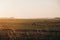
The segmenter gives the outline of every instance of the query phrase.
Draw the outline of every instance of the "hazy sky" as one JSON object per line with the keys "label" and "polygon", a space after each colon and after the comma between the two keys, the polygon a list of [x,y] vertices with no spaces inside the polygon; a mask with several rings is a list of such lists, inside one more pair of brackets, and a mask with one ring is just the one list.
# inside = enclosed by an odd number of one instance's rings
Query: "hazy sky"
{"label": "hazy sky", "polygon": [[48,17],[46,18],[51,17],[60,17],[60,2],[59,4],[60,0],[0,0],[0,17],[9,17],[22,18],[45,18]]}

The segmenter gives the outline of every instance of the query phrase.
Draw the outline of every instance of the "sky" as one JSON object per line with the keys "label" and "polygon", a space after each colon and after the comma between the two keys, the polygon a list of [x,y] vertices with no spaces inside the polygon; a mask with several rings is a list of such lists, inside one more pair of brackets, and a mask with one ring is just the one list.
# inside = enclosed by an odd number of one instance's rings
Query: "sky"
{"label": "sky", "polygon": [[3,18],[7,17],[10,18],[8,17],[21,18],[49,18],[60,17],[60,0],[0,0],[0,17],[5,17]]}

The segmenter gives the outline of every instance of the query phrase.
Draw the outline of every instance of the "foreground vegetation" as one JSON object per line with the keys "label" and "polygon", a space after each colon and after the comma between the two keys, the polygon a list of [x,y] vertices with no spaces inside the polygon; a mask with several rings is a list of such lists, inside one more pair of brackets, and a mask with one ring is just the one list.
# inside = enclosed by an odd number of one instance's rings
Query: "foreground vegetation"
{"label": "foreground vegetation", "polygon": [[0,19],[0,40],[60,40],[60,19]]}

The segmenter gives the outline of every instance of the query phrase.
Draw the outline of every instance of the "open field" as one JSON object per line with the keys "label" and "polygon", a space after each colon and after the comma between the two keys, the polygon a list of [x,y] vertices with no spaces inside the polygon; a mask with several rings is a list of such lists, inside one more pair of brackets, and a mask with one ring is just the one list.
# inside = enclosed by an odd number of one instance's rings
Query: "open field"
{"label": "open field", "polygon": [[0,19],[0,40],[60,40],[60,19]]}

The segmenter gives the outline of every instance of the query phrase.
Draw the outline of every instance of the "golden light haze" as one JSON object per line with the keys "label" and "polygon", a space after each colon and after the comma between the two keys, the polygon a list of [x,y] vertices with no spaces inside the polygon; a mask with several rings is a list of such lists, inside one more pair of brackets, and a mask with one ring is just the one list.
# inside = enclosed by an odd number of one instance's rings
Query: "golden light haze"
{"label": "golden light haze", "polygon": [[0,17],[9,17],[22,18],[47,18],[60,17],[60,0],[0,0]]}

